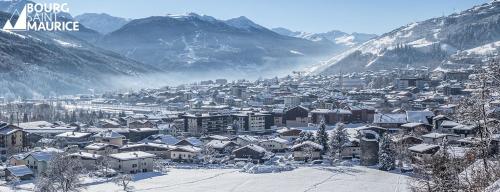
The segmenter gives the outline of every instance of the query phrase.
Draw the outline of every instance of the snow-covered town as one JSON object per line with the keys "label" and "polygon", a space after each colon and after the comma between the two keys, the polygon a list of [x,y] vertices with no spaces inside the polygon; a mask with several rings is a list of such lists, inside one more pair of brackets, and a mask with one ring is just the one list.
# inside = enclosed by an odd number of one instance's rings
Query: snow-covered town
{"label": "snow-covered town", "polygon": [[181,0],[0,0],[0,134],[0,192],[333,192],[500,192],[500,0],[420,0],[416,1],[370,0]]}
{"label": "snow-covered town", "polygon": [[[457,180],[457,189],[463,187],[473,191],[481,185],[476,179],[498,179],[498,156],[500,149],[499,119],[500,115],[499,81],[495,75],[499,73],[498,63],[492,62],[481,70],[463,69],[399,69],[392,71],[341,74],[333,76],[303,76],[299,73],[282,78],[263,79],[251,82],[244,80],[230,82],[220,79],[158,89],[150,89],[131,92],[117,92],[100,95],[80,95],[48,100],[25,100],[5,102],[0,105],[2,121],[0,131],[2,167],[2,191],[29,191],[47,187],[80,188],[91,191],[116,191],[121,189],[139,191],[194,191],[204,188],[209,191],[270,191],[284,187],[289,191],[325,191],[333,187],[348,191],[409,191],[414,187],[432,186],[429,177],[436,177],[428,171],[439,171],[440,166],[451,166],[453,171],[440,173]],[[490,176],[476,170],[491,169]],[[469,181],[471,185],[462,186],[461,180]]]}

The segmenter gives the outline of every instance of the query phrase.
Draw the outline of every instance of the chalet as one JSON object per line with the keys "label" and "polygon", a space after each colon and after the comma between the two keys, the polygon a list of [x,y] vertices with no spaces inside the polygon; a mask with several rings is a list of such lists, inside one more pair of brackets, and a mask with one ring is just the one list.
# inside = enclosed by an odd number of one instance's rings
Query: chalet
{"label": "chalet", "polygon": [[225,141],[217,140],[213,140],[204,145],[206,148],[210,148],[215,150],[221,153],[226,154],[224,153],[229,153],[239,146],[241,146],[232,141]]}
{"label": "chalet", "polygon": [[263,147],[264,148],[268,151],[275,152],[285,152],[288,148],[289,141],[278,137],[276,137],[276,138],[264,140],[259,142],[259,146]]}
{"label": "chalet", "polygon": [[204,145],[202,141],[197,138],[193,137],[188,137],[188,138],[180,140],[180,141],[175,144],[175,146],[187,146],[202,147]]}
{"label": "chalet", "polygon": [[137,151],[141,151],[156,155],[158,157],[169,159],[170,157],[170,150],[174,149],[175,147],[171,145],[160,144],[156,143],[139,143],[135,144],[129,144],[125,145],[120,148],[120,151],[124,152]]}
{"label": "chalet", "polygon": [[260,141],[258,139],[252,136],[248,135],[239,135],[231,139],[231,140],[240,146],[245,146],[251,144],[256,144]]}
{"label": "chalet", "polygon": [[359,139],[355,138],[349,138],[349,142],[345,145],[341,152],[341,157],[345,159],[354,158],[360,158],[361,152],[360,144]]}
{"label": "chalet", "polygon": [[113,154],[109,155],[112,167],[112,168],[120,172],[125,173],[130,173],[149,172],[153,171],[154,161],[155,155],[149,153],[138,151],[133,152],[128,152]]}
{"label": "chalet", "polygon": [[445,120],[441,122],[437,127],[437,131],[444,133],[450,134],[453,133],[452,129],[457,126],[462,125],[453,121],[447,120]]}
{"label": "chalet", "polygon": [[110,130],[105,130],[107,131],[103,131],[92,136],[93,137],[95,142],[102,143],[106,143],[118,146],[122,146],[124,144],[125,136],[114,131]]}
{"label": "chalet", "polygon": [[401,137],[397,137],[392,140],[395,142],[399,149],[397,150],[406,150],[410,147],[423,143],[423,139],[419,138],[420,137],[410,136],[403,136]]}
{"label": "chalet", "polygon": [[283,117],[284,115],[284,109],[273,109],[271,112],[272,117],[273,115],[274,125],[275,125],[279,127],[286,125],[284,123],[285,121]]}
{"label": "chalet", "polygon": [[311,119],[312,123],[317,124],[321,123],[322,120],[323,122],[323,119],[326,124],[335,124],[339,122],[341,122],[348,123],[352,121],[352,113],[350,110],[342,109],[332,109],[334,110],[326,109],[316,109],[312,111],[311,112]]}
{"label": "chalet", "polygon": [[301,106],[298,106],[294,107],[285,111],[283,116],[283,120],[285,125],[291,127],[298,127],[307,126],[307,125],[309,122],[309,110],[306,108]]}
{"label": "chalet", "polygon": [[42,151],[36,151],[38,152],[33,152],[24,158],[25,165],[29,167],[34,173],[35,176],[45,172],[47,168],[49,162],[52,158],[54,154],[54,152]]}
{"label": "chalet", "polygon": [[92,143],[92,144],[85,146],[84,149],[87,153],[102,155],[107,155],[120,152],[119,151],[119,146],[107,143]]}
{"label": "chalet", "polygon": [[429,144],[433,144],[438,145],[442,144],[449,135],[447,134],[433,132],[431,133],[425,134],[421,136],[423,138],[423,142]]}
{"label": "chalet", "polygon": [[422,143],[424,144],[419,144],[408,148],[412,155],[412,157],[411,157],[414,162],[421,162],[424,158],[428,158],[435,154],[440,148],[439,145],[429,144]]}
{"label": "chalet", "polygon": [[99,127],[104,128],[119,128],[121,126],[120,123],[117,122],[109,119],[100,119],[98,123]]}
{"label": "chalet", "polygon": [[190,146],[178,146],[171,150],[170,151],[171,155],[171,159],[174,161],[181,162],[195,162],[201,151],[201,148]]}
{"label": "chalet", "polygon": [[229,141],[230,139],[230,138],[225,136],[219,135],[208,135],[210,136],[206,136],[200,137],[200,139],[201,141],[206,144],[207,143],[213,140],[225,141]]}
{"label": "chalet", "polygon": [[73,153],[68,155],[69,157],[73,159],[77,159],[85,169],[89,170],[97,168],[98,164],[99,161],[102,156],[100,155],[91,153],[83,152],[80,151],[80,152]]}
{"label": "chalet", "polygon": [[406,111],[406,116],[407,122],[412,123],[422,123],[428,125],[432,125],[432,118],[435,116],[433,112],[429,111]]}
{"label": "chalet", "polygon": [[6,168],[5,169],[5,179],[6,181],[10,181],[14,178],[16,178],[20,180],[28,180],[33,179],[34,175],[33,171],[25,165],[19,165],[17,166],[10,166]]}
{"label": "chalet", "polygon": [[55,140],[57,144],[61,147],[65,147],[71,145],[76,145],[80,147],[86,146],[87,145],[91,142],[90,139],[92,134],[90,133],[76,132],[64,132],[66,133],[62,133],[55,136]]}
{"label": "chalet", "polygon": [[151,121],[147,120],[135,120],[133,121],[128,123],[128,127],[131,128],[152,128],[156,127],[156,124]]}
{"label": "chalet", "polygon": [[292,146],[291,149],[293,152],[292,157],[293,155],[294,160],[299,161],[309,161],[322,158],[321,157],[321,151],[323,150],[323,146],[320,145],[316,143],[309,141],[305,141],[305,142]]}
{"label": "chalet", "polygon": [[262,147],[257,145],[251,144],[246,146],[245,146],[234,150],[233,152],[235,159],[235,161],[245,161],[249,160],[254,163],[261,163],[265,162],[267,150]]}
{"label": "chalet", "polygon": [[459,125],[452,128],[452,133],[458,135],[462,138],[470,137],[474,137],[478,131],[479,129],[479,127],[470,125]]}
{"label": "chalet", "polygon": [[30,154],[28,153],[21,153],[23,154],[18,154],[10,156],[8,159],[8,165],[16,166],[19,165],[25,165],[24,158],[28,155]]}
{"label": "chalet", "polygon": [[352,114],[351,121],[355,122],[359,122],[370,123],[374,121],[375,108],[367,106],[350,106],[349,108]]}
{"label": "chalet", "polygon": [[157,135],[152,135],[140,141],[140,143],[154,143],[170,145],[174,145],[180,141],[180,140],[175,137],[171,135],[159,134],[155,134]]}
{"label": "chalet", "polygon": [[407,123],[406,118],[406,114],[386,114],[378,113],[374,115],[373,125],[374,124],[381,127],[388,128],[400,128],[401,125]]}
{"label": "chalet", "polygon": [[401,127],[404,131],[406,133],[413,133],[419,135],[425,134],[430,132],[432,129],[431,125],[426,124],[422,123],[404,123],[406,124],[402,124]]}
{"label": "chalet", "polygon": [[159,134],[159,129],[155,128],[132,128],[130,129],[129,130],[129,135],[128,137],[129,141],[133,142],[137,142],[142,140],[150,136],[154,135]]}
{"label": "chalet", "polygon": [[298,138],[299,138],[300,134],[303,131],[299,129],[289,128],[284,128],[277,131],[279,135],[281,139],[282,138],[289,141],[292,141]]}

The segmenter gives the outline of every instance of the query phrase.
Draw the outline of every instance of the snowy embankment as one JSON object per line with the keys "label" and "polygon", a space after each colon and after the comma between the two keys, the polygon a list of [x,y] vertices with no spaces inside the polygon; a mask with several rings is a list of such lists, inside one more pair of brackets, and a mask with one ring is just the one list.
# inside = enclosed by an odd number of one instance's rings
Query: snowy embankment
{"label": "snowy embankment", "polygon": [[[162,192],[166,191],[187,192],[195,191],[216,192],[227,192],[231,191],[240,192],[251,192],[255,191],[268,192],[303,192],[326,191],[324,192],[336,191],[340,192],[345,191],[369,191],[374,192],[397,191],[409,191],[407,188],[407,176],[378,170],[360,166],[354,166],[352,167],[302,167],[289,171],[276,173],[258,174],[252,174],[241,172],[236,169],[172,169],[166,174],[156,174],[152,173],[136,174],[134,177],[135,181],[131,184],[134,188],[133,192]],[[121,191],[120,187],[111,182],[91,182],[84,191],[95,192],[114,192]],[[10,192],[14,190],[4,186],[0,186],[0,191]],[[20,187],[26,189],[33,186],[28,184]]]}

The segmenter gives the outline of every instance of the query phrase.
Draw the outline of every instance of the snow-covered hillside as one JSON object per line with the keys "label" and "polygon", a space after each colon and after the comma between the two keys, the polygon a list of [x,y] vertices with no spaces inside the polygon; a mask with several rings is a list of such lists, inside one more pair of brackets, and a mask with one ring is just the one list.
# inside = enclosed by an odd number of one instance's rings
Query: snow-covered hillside
{"label": "snow-covered hillside", "polygon": [[465,11],[444,17],[435,18],[419,22],[412,23],[394,30],[353,48],[322,63],[310,68],[310,72],[323,73],[334,73],[340,70],[347,71],[355,71],[379,68],[388,68],[410,66],[426,66],[435,67],[453,55],[462,53],[462,52],[483,54],[486,51],[489,55],[496,46],[496,42],[500,40],[500,2],[496,1],[474,7]]}
{"label": "snow-covered hillside", "polygon": [[102,34],[106,34],[110,32],[114,31],[120,28],[124,25],[129,22],[129,19],[111,16],[107,14],[103,13],[98,14],[96,13],[84,13],[86,14],[79,15],[74,17],[74,19],[78,21],[84,25],[92,29],[97,31]]}
{"label": "snow-covered hillside", "polygon": [[[166,191],[187,192],[195,191],[218,192],[289,192],[328,192],[332,191],[341,192],[361,191],[380,192],[392,191],[399,192],[409,191],[407,183],[408,177],[403,175],[378,170],[369,168],[355,166],[357,167],[306,167],[286,172],[262,174],[251,174],[239,172],[238,170],[224,169],[173,169],[165,175],[153,173],[142,173],[135,176],[136,181],[131,184],[135,191],[160,192]],[[91,181],[89,180],[85,191],[94,192],[110,192],[121,191],[119,186],[111,182]],[[27,191],[32,188],[32,184],[20,185],[16,191]],[[0,186],[0,191],[10,192],[12,189],[4,186]]]}
{"label": "snow-covered hillside", "polygon": [[[153,67],[148,66],[124,57],[118,54],[94,46],[82,39],[89,38],[94,38],[98,33],[80,25],[80,32],[11,32],[0,30],[0,96],[8,98],[23,97],[37,97],[66,94],[87,93],[89,89],[100,90],[108,90],[113,87],[113,83],[121,83],[109,81],[108,77],[115,76],[135,77],[141,74],[156,71]],[[0,12],[0,23],[3,24],[11,15],[7,13]]]}
{"label": "snow-covered hillside", "polygon": [[358,33],[351,33],[351,34],[337,30],[333,30],[328,32],[322,33],[312,33],[297,31],[292,31],[285,28],[280,27],[278,28],[273,28],[272,30],[277,33],[288,36],[306,39],[313,41],[328,41],[336,45],[346,47],[351,47],[365,42],[378,36],[374,34]]}

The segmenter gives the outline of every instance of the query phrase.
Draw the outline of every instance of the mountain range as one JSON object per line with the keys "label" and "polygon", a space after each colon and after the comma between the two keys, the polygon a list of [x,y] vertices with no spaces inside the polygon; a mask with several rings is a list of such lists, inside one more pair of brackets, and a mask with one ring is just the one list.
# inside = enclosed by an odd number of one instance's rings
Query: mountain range
{"label": "mountain range", "polygon": [[[445,62],[479,62],[483,59],[498,54],[500,43],[500,2],[490,2],[459,13],[409,24],[379,36],[371,34],[355,33],[346,33],[338,30],[322,33],[312,33],[292,31],[285,28],[268,29],[243,16],[226,20],[220,20],[210,16],[191,13],[180,15],[153,16],[145,18],[131,20],[103,14],[86,13],[78,16],[64,15],[62,19],[81,21],[80,32],[11,32],[0,30],[0,96],[14,97],[19,96],[32,97],[79,93],[86,92],[90,89],[101,92],[121,88],[127,88],[133,84],[144,85],[143,78],[160,77],[149,79],[157,85],[166,84],[162,79],[176,73],[190,78],[177,80],[185,82],[204,75],[210,78],[252,78],[288,74],[292,71],[306,69],[312,73],[326,74],[377,69],[390,69],[396,67],[419,66],[436,67]],[[0,25],[10,18],[12,10],[20,9],[28,0],[19,1],[0,1]],[[310,63],[320,63],[311,67]]]}
{"label": "mountain range", "polygon": [[500,40],[500,1],[492,1],[492,2],[477,6],[467,10],[447,16],[429,19],[424,21],[411,23],[384,34],[359,45],[355,46],[344,52],[333,57],[327,61],[309,68],[309,72],[326,74],[333,73],[359,71],[378,69],[390,69],[398,67],[424,67],[434,68],[445,62],[468,64],[474,64],[479,63],[486,58],[498,55]]}
{"label": "mountain range", "polygon": [[119,53],[128,57],[169,71],[188,72],[229,73],[239,76],[247,74],[254,75],[270,71],[279,73],[278,69],[284,68],[293,69],[299,69],[309,62],[317,61],[339,51],[338,47],[328,42],[317,42],[304,39],[281,35],[255,23],[245,17],[240,17],[227,20],[219,20],[209,16],[191,13],[183,15],[156,16],[132,20],[119,29],[105,35],[95,45]]}

